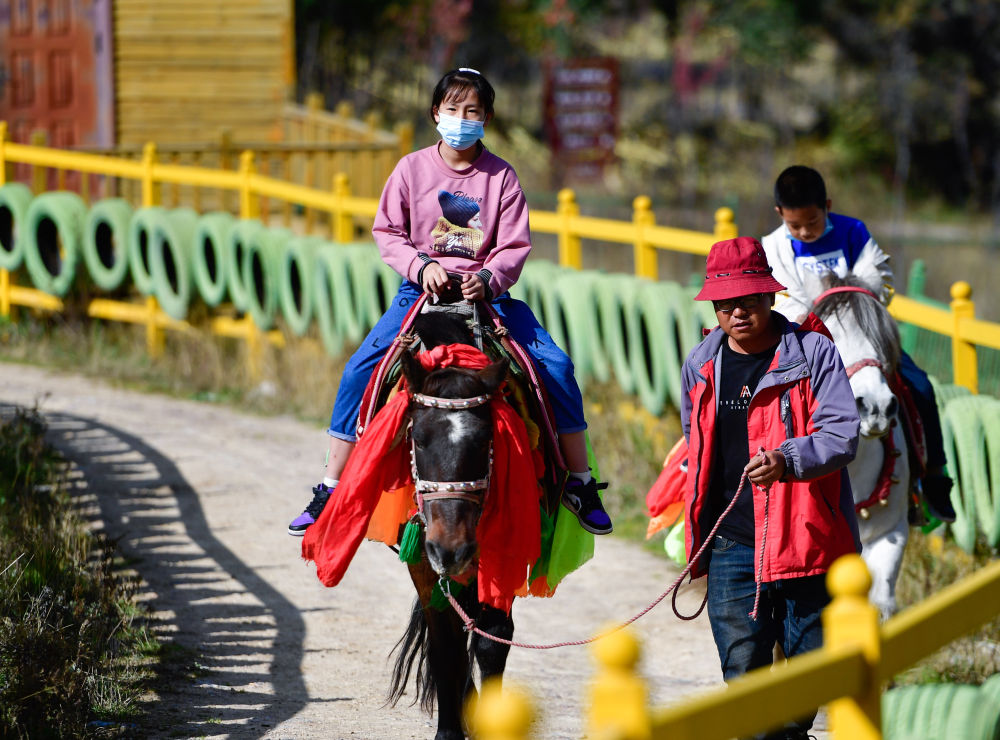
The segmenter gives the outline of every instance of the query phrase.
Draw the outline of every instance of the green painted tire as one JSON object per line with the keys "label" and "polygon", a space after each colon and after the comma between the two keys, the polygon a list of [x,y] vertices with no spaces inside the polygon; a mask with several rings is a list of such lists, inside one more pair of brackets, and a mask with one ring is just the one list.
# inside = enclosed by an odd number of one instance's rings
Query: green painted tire
{"label": "green painted tire", "polygon": [[129,227],[127,244],[128,262],[133,284],[138,292],[143,295],[151,295],[155,291],[151,271],[151,252],[153,247],[154,233],[157,227],[165,216],[167,210],[159,206],[138,209],[134,212]]}
{"label": "green painted tire", "polygon": [[33,199],[26,214],[26,227],[24,257],[24,264],[35,287],[43,292],[60,297],[65,296],[77,278],[77,267],[81,260],[83,230],[87,212],[86,206],[80,197],[74,193],[61,191],[46,192]]}
{"label": "green painted tire", "polygon": [[245,256],[242,266],[242,282],[246,290],[247,310],[259,330],[266,331],[274,327],[279,301],[279,280],[280,266],[287,242],[292,238],[292,232],[286,229],[263,229],[255,234],[247,243]]}
{"label": "green painted tire", "polygon": [[376,322],[380,319],[383,314],[388,310],[393,300],[398,293],[403,279],[393,268],[381,261],[381,258],[377,264],[377,277],[376,286],[378,293],[379,304],[381,308]]}
{"label": "green painted tire", "polygon": [[660,414],[669,399],[679,409],[681,395],[680,370],[682,361],[681,346],[688,331],[689,315],[681,301],[681,289],[678,284],[666,282],[645,282],[640,285],[633,319],[627,324],[631,366],[639,397],[646,409],[653,414]]}
{"label": "green painted tire", "polygon": [[336,357],[340,355],[347,341],[359,343],[364,334],[361,322],[356,315],[355,287],[351,277],[350,262],[352,258],[352,248],[326,242],[316,250],[314,282],[314,308],[321,339],[329,355]]}
{"label": "green painted tire", "polygon": [[630,394],[636,392],[636,384],[630,359],[627,338],[629,321],[636,320],[628,318],[635,312],[635,297],[637,290],[637,279],[630,276],[615,275],[599,282],[595,287],[602,344],[608,362],[619,386],[625,394]]}
{"label": "green painted tire", "polygon": [[227,289],[226,252],[230,233],[235,220],[231,214],[224,212],[213,212],[202,215],[198,220],[192,241],[191,258],[193,279],[198,292],[205,304],[211,307],[217,307],[225,298]]}
{"label": "green painted tire", "polygon": [[316,237],[296,237],[288,241],[279,265],[279,300],[282,314],[290,330],[297,336],[303,336],[308,330],[313,317],[316,287],[314,277],[316,269],[316,251],[324,242]]}
{"label": "green painted tire", "polygon": [[596,318],[591,307],[589,278],[574,272],[567,271],[561,274],[556,273],[541,297],[543,308],[543,315],[539,321],[555,342],[572,360],[576,379],[581,390],[585,389],[587,381],[593,374],[592,338],[596,332]]}
{"label": "green painted tire", "polygon": [[225,272],[229,295],[235,310],[246,313],[249,309],[248,287],[245,282],[245,270],[246,256],[251,244],[266,230],[259,220],[241,219],[235,222],[229,233],[224,254]]}
{"label": "green painted tire", "polygon": [[192,262],[191,254],[194,234],[198,218],[196,212],[187,208],[179,208],[165,212],[154,224],[152,247],[150,251],[150,273],[153,285],[153,293],[165,313],[172,318],[181,321],[187,318],[193,291]]}
{"label": "green painted tire", "polygon": [[25,230],[27,213],[33,197],[31,190],[21,183],[8,183],[0,187],[0,269],[11,271],[17,270],[22,266],[25,244]]}
{"label": "green painted tire", "polygon": [[543,296],[557,274],[561,272],[562,268],[555,264],[544,260],[527,260],[517,281],[510,289],[511,296],[526,303],[540,323],[544,324],[544,313]]}
{"label": "green painted tire", "polygon": [[128,239],[133,210],[128,201],[118,198],[100,200],[90,208],[84,226],[83,255],[90,277],[99,288],[109,292],[117,290],[123,283],[128,272]]}
{"label": "green painted tire", "polygon": [[[584,375],[587,379],[592,378],[602,383],[609,381],[611,372],[601,340],[600,323],[595,287],[601,278],[600,274],[594,271],[571,272],[557,284],[572,346],[583,348],[579,352],[583,365]],[[574,363],[578,359],[573,353]]]}
{"label": "green painted tire", "polygon": [[374,243],[353,243],[338,248],[348,250],[346,254],[348,262],[350,279],[353,285],[354,313],[365,332],[371,329],[384,313],[384,285],[381,270],[384,264]]}
{"label": "green painted tire", "polygon": [[977,410],[985,438],[985,460],[988,476],[986,483],[987,496],[979,513],[980,521],[983,525],[991,547],[996,547],[1000,542],[1000,399],[981,397]]}
{"label": "green painted tire", "polygon": [[952,417],[947,413],[947,406],[941,414],[942,435],[948,470],[953,480],[953,487],[951,493],[951,499],[956,515],[956,521],[947,525],[956,541],[966,552],[971,552],[974,545],[976,528],[975,521],[974,499],[971,495],[966,499],[962,485],[959,453],[957,448],[958,442],[954,431]]}
{"label": "green painted tire", "polygon": [[[988,486],[984,434],[977,411],[982,402],[976,396],[956,397],[947,403],[944,416],[948,419],[953,443],[952,448],[953,466],[952,458],[948,458],[948,466],[955,483],[951,496],[953,505],[958,504],[956,522],[951,525],[957,543],[970,554],[974,547],[978,525],[982,526],[991,513],[992,503]],[[950,446],[946,444],[946,456]]]}

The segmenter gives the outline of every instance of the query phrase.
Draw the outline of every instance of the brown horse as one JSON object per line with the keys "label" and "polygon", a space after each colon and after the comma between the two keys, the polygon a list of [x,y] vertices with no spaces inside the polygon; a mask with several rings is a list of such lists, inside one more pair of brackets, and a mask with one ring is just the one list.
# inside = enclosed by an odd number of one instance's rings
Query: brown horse
{"label": "brown horse", "polygon": [[[493,425],[488,401],[505,379],[508,363],[504,360],[477,371],[453,367],[428,371],[407,351],[401,357],[403,374],[413,399],[409,407],[412,466],[424,549],[419,563],[408,566],[417,593],[407,630],[394,649],[397,655],[388,699],[393,705],[401,699],[416,663],[416,699],[430,714],[437,703],[438,727],[435,740],[463,740],[462,709],[466,698],[476,690],[473,678],[474,663],[478,664],[481,679],[502,675],[510,646],[465,631],[461,620],[449,605],[442,609],[432,604],[432,594],[439,581],[461,575],[476,566],[478,551],[476,532],[491,474]],[[474,580],[455,597],[481,630],[508,641],[513,636],[513,621],[507,612],[479,603]],[[414,327],[426,349],[442,344],[474,343],[466,323],[453,317],[420,315]]]}

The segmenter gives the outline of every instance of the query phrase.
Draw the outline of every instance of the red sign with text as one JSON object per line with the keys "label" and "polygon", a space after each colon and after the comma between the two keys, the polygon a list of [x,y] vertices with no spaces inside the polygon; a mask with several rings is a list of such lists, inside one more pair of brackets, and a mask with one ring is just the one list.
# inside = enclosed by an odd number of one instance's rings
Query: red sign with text
{"label": "red sign with text", "polygon": [[618,127],[619,78],[617,60],[612,58],[594,58],[559,61],[546,66],[545,85],[545,129],[548,141],[553,153],[557,171],[563,180],[591,180],[600,178],[606,165],[613,161]]}

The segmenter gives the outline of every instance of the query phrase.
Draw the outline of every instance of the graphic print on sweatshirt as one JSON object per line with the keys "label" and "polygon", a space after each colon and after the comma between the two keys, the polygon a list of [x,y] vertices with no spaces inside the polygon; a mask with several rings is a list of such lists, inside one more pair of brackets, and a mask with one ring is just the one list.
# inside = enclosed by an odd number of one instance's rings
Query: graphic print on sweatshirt
{"label": "graphic print on sweatshirt", "polygon": [[805,272],[809,272],[821,278],[826,272],[831,272],[842,278],[848,273],[848,265],[844,254],[840,249],[822,254],[812,254],[800,253],[796,255],[796,264]]}
{"label": "graphic print on sweatshirt", "polygon": [[432,230],[433,250],[439,254],[470,258],[476,257],[484,242],[483,225],[480,216],[480,206],[475,200],[463,194],[439,190],[438,199],[443,213]]}

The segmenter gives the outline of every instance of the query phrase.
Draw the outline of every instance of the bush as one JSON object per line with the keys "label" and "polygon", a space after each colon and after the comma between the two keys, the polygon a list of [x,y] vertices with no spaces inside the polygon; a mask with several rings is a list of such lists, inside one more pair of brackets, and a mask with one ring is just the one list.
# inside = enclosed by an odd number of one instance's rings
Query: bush
{"label": "bush", "polygon": [[36,411],[16,410],[10,418],[0,421],[0,591],[5,595],[0,607],[0,735],[32,738],[85,736],[88,721],[97,718],[121,719],[136,713],[135,702],[142,690],[141,656],[156,648],[131,600],[137,580],[116,568],[114,543],[101,534],[91,534],[75,514],[64,486],[65,465],[44,439],[45,425]]}

